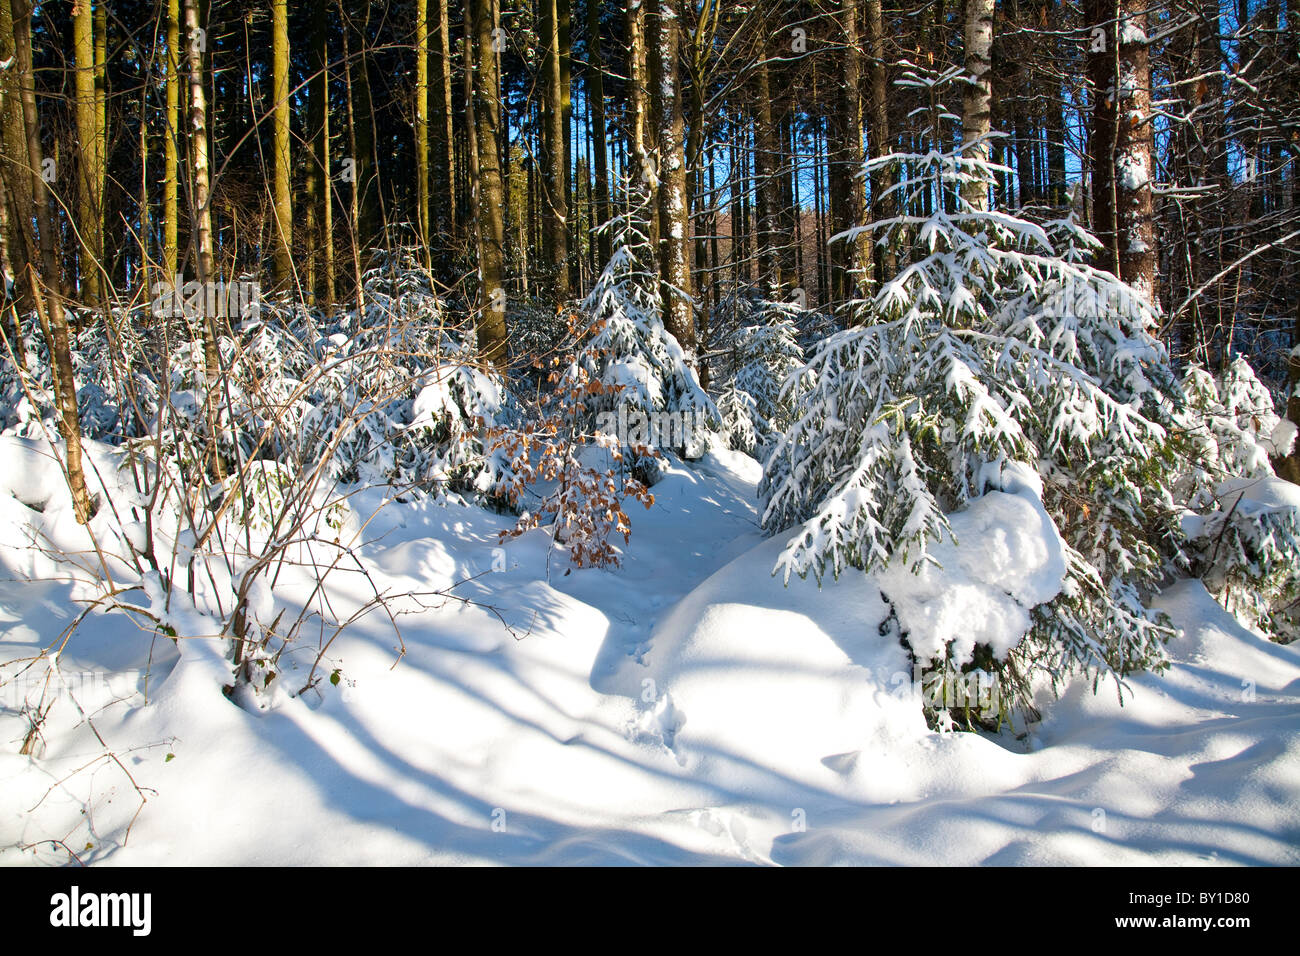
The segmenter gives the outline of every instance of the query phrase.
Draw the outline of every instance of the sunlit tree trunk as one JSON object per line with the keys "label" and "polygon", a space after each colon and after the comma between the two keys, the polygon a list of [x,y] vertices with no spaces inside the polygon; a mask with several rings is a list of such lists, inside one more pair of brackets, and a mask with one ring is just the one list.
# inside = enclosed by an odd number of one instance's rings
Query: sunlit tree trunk
{"label": "sunlit tree trunk", "polygon": [[658,195],[660,276],[665,329],[676,338],[693,364],[695,347],[691,275],[688,259],[689,239],[689,212],[687,206],[684,130],[679,71],[680,31],[678,0],[651,0],[647,8],[649,85],[658,123],[659,185]]}
{"label": "sunlit tree trunk", "polygon": [[[828,125],[828,135],[831,230],[833,235],[863,224],[866,217],[865,185],[860,176],[863,164],[862,141],[862,115],[860,89],[861,67],[858,41],[856,0],[841,0],[838,18],[842,41],[840,66],[843,78],[838,101],[834,105]],[[854,272],[864,266],[863,243],[867,240],[863,237],[853,244],[839,239],[831,247],[831,296],[838,301],[856,295]]]}
{"label": "sunlit tree trunk", "polygon": [[274,250],[275,277],[277,284],[286,284],[293,279],[293,232],[291,184],[288,15],[287,0],[272,0],[272,69],[273,123],[274,208],[276,232]]}
{"label": "sunlit tree trunk", "polygon": [[178,147],[181,134],[180,11],[180,0],[167,0],[166,33],[166,62],[165,123],[163,149],[162,230],[162,264],[164,281],[171,283],[178,269],[178,224],[179,212]]}
{"label": "sunlit tree trunk", "polygon": [[87,305],[97,305],[101,299],[101,270],[103,259],[102,225],[103,140],[100,124],[93,22],[94,16],[90,0],[77,0],[72,11],[75,66],[74,77],[76,130],[80,146],[79,157],[77,232],[81,241],[81,259],[80,278],[83,298]]}
{"label": "sunlit tree trunk", "polygon": [[563,73],[556,0],[541,0],[539,21],[540,41],[544,47],[543,78],[543,161],[545,173],[543,179],[543,233],[546,262],[551,273],[553,297],[557,302],[567,300],[571,293],[568,259],[567,155],[565,149]]}
{"label": "sunlit tree trunk", "polygon": [[417,196],[416,223],[426,265],[429,261],[430,225],[429,103],[429,72],[428,5],[427,0],[415,0],[415,48],[416,72],[414,133],[415,137]]}
{"label": "sunlit tree trunk", "polygon": [[1124,13],[1121,21],[1118,54],[1118,84],[1119,96],[1115,153],[1116,229],[1121,278],[1152,301],[1156,302],[1156,245],[1152,183],[1155,174],[1152,136],[1151,79],[1146,32],[1147,21],[1146,6],[1141,0],[1124,0]]}
{"label": "sunlit tree trunk", "polygon": [[499,155],[500,109],[498,68],[493,44],[494,0],[469,0],[472,21],[467,25],[472,34],[466,52],[474,58],[472,74],[474,135],[476,139],[478,175],[477,179],[475,217],[480,257],[479,267],[480,291],[477,337],[480,352],[487,361],[503,366],[507,358],[507,347],[503,277],[504,249],[503,192]]}
{"label": "sunlit tree trunk", "polygon": [[[988,163],[990,156],[990,147],[987,138],[991,130],[992,77],[991,66],[993,30],[994,0],[966,0],[965,52],[965,66],[968,79],[963,102],[963,152],[966,157]],[[987,210],[989,205],[988,188],[981,182],[964,183],[961,191],[963,199],[975,210]]]}
{"label": "sunlit tree trunk", "polygon": [[[591,0],[587,2],[587,30],[591,115],[593,131],[592,140],[594,161],[596,217],[600,225],[610,220],[609,166],[607,150],[604,80],[604,69],[600,31],[599,4]],[[599,259],[602,264],[608,260],[611,252],[608,233],[601,231],[597,241]]]}
{"label": "sunlit tree trunk", "polygon": [[[29,244],[30,232],[26,225],[33,220],[32,176],[28,167],[26,134],[24,129],[20,89],[13,70],[2,70],[0,74],[0,182],[3,186],[6,212],[5,238],[8,263],[15,281],[15,298],[6,305],[5,327],[20,366],[26,363],[14,314],[26,312],[31,306],[30,296],[25,295],[23,279],[28,261],[39,259],[39,253]],[[0,61],[13,63],[15,54],[12,8],[8,0],[0,0]]]}
{"label": "sunlit tree trunk", "polygon": [[[86,523],[93,512],[84,474],[78,401],[71,355],[70,332],[63,304],[54,218],[51,212],[46,182],[42,176],[43,161],[39,115],[37,109],[31,43],[32,6],[28,0],[13,0],[11,9],[14,43],[14,67],[20,97],[35,218],[38,240],[27,240],[29,249],[39,245],[44,276],[38,275],[33,256],[26,264],[28,291],[37,313],[52,361],[52,375],[58,410],[58,428],[65,445],[64,462],[75,515],[79,522]],[[23,223],[24,230],[30,237],[33,222]]]}

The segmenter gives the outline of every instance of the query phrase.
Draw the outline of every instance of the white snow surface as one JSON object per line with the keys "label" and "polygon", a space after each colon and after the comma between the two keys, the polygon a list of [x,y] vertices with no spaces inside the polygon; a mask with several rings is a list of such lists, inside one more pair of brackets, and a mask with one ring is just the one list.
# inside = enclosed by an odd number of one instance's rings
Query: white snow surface
{"label": "white snow surface", "polygon": [[1009,491],[992,491],[972,502],[968,508],[949,517],[953,535],[929,549],[935,563],[923,565],[915,574],[902,562],[893,562],[878,578],[879,587],[893,604],[912,651],[923,661],[942,659],[948,645],[959,664],[971,661],[976,644],[986,644],[1001,659],[1029,632],[1031,608],[1054,598],[1061,590],[1066,574],[1065,545],[1040,500],[1041,485],[1025,479],[1024,469],[1017,469],[1004,485]]}
{"label": "white snow surface", "polygon": [[[1059,699],[1040,694],[1044,719],[1024,738],[928,731],[902,645],[879,631],[887,610],[879,582],[853,571],[825,584],[770,576],[783,541],[762,539],[755,524],[757,464],[741,454],[714,451],[692,465],[670,467],[649,512],[637,506],[621,569],[565,571],[538,531],[505,544],[504,570],[467,581],[456,592],[496,608],[516,632],[512,637],[489,610],[450,602],[401,617],[402,643],[381,616],[370,615],[337,638],[321,666],[341,679],[295,697],[317,648],[309,639],[258,706],[238,708],[220,692],[231,673],[222,642],[202,635],[212,622],[173,607],[179,646],[118,616],[91,615],[59,656],[42,749],[18,753],[28,725],[19,705],[38,693],[21,679],[0,686],[0,864],[67,863],[69,848],[96,864],[703,864],[1300,864],[1300,647],[1274,645],[1235,623],[1194,580],[1170,587],[1159,602],[1187,633],[1171,646],[1172,668],[1132,679],[1122,708],[1113,687],[1071,683]],[[1025,608],[1056,593],[1062,568],[1031,483],[1010,481],[953,519],[960,543],[943,553],[948,588],[979,592],[947,626],[957,635],[1012,636]],[[447,586],[489,570],[505,518],[466,505],[390,504],[368,527],[361,558],[374,580],[400,594]],[[85,595],[25,557],[15,530],[57,520],[59,495],[9,456],[0,479],[0,661],[34,656],[57,644]],[[310,593],[311,576],[286,574],[261,602],[292,609]],[[365,587],[345,574],[326,583],[339,614],[365,600]],[[899,613],[929,620],[920,585]],[[82,711],[121,763],[107,760]],[[379,500],[360,495],[352,503],[362,516]],[[149,799],[140,807],[127,771]]]}

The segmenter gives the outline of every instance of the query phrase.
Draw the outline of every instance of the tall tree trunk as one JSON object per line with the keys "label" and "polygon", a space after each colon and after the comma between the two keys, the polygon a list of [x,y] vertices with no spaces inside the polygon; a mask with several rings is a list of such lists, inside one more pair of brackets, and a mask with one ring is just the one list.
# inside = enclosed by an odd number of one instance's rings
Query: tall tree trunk
{"label": "tall tree trunk", "polygon": [[[22,112],[21,92],[12,69],[0,70],[0,182],[3,186],[7,216],[5,237],[10,267],[15,280],[15,295],[5,319],[13,325],[7,328],[18,362],[24,365],[25,357],[20,341],[16,315],[26,312],[32,305],[30,297],[23,292],[22,278],[27,275],[27,262],[38,260],[39,254],[31,242],[29,225],[33,220],[32,178],[28,168],[27,141]],[[0,0],[0,62],[13,62],[15,54],[13,13],[9,0]]]}
{"label": "tall tree trunk", "polygon": [[[863,162],[862,148],[861,69],[857,24],[857,0],[841,0],[838,18],[842,39],[841,68],[844,79],[840,89],[840,101],[828,118],[828,175],[830,191],[831,233],[835,235],[864,224],[866,216],[865,187],[860,175]],[[841,301],[856,295],[854,272],[865,264],[862,254],[866,237],[853,244],[839,239],[831,247],[831,296]]]}
{"label": "tall tree trunk", "polygon": [[[575,156],[572,139],[572,0],[555,0],[556,30],[560,76],[560,103],[562,119],[564,166],[561,170],[566,210],[570,215],[575,208],[573,160]],[[576,235],[570,233],[566,245],[569,289],[577,288],[581,285],[578,275],[580,256],[576,254],[579,243]]]}
{"label": "tall tree trunk", "polygon": [[308,195],[309,206],[319,211],[316,218],[316,246],[314,259],[319,265],[317,281],[320,289],[320,303],[327,311],[333,304],[336,285],[333,236],[333,182],[330,143],[329,70],[327,15],[325,3],[316,3],[312,13],[310,64],[313,75],[309,87],[308,141],[314,158],[307,166],[316,171],[316,190]]}
{"label": "tall tree trunk", "polygon": [[379,185],[376,160],[376,142],[374,112],[368,71],[369,59],[369,31],[370,3],[353,0],[352,8],[361,7],[365,11],[359,19],[355,10],[349,20],[351,54],[355,61],[350,66],[352,106],[355,141],[355,151],[351,157],[355,163],[355,180],[352,187],[357,191],[358,215],[354,226],[360,251],[364,253],[374,245],[380,233],[379,210]]}
{"label": "tall tree trunk", "polygon": [[679,0],[650,0],[647,9],[649,78],[658,124],[659,181],[658,200],[660,234],[659,245],[661,290],[665,329],[678,340],[692,366],[696,348],[690,268],[688,258],[689,238],[689,211],[687,206],[685,149],[679,63],[680,43]]}
{"label": "tall tree trunk", "polygon": [[760,26],[761,46],[755,72],[754,100],[755,169],[757,181],[758,252],[760,281],[766,285],[766,293],[773,298],[779,298],[784,282],[780,260],[776,251],[778,231],[777,215],[780,204],[780,189],[777,177],[778,149],[777,131],[773,120],[771,83],[767,52],[768,25],[764,23]]}
{"label": "tall tree trunk", "polygon": [[541,0],[541,41],[545,47],[543,70],[544,89],[543,130],[543,162],[545,171],[543,203],[544,241],[547,265],[551,272],[552,296],[557,303],[570,298],[571,291],[568,259],[567,155],[566,151],[564,94],[557,0]]}
{"label": "tall tree trunk", "polygon": [[63,304],[54,218],[51,212],[46,182],[41,174],[43,167],[40,124],[36,101],[31,42],[31,0],[13,0],[11,9],[14,45],[14,67],[20,97],[26,147],[38,240],[30,238],[33,223],[30,219],[23,224],[29,249],[39,245],[44,274],[43,280],[38,274],[33,256],[26,264],[28,292],[35,307],[52,361],[52,375],[59,415],[58,428],[64,440],[66,476],[76,518],[83,525],[91,518],[93,507],[85,481],[77,394],[71,355],[70,332]]}
{"label": "tall tree trunk", "polygon": [[[343,0],[335,0],[343,26],[341,33],[343,47],[342,56],[347,123],[348,148],[352,162],[347,223],[350,237],[349,248],[352,261],[354,303],[358,328],[363,327],[365,320],[365,300],[361,259],[362,238],[361,231],[361,168],[356,104],[355,100],[350,36],[353,32]],[[328,150],[328,139],[325,144]]]}
{"label": "tall tree trunk", "polygon": [[[888,93],[885,51],[883,13],[881,0],[864,0],[867,45],[869,54],[868,143],[872,159],[889,155],[891,141],[888,106]],[[895,203],[893,197],[882,196],[893,184],[894,178],[887,170],[876,168],[871,173],[871,220],[878,221],[892,216]],[[890,249],[877,245],[873,243],[876,280],[883,281],[895,271],[894,253]]]}
{"label": "tall tree trunk", "polygon": [[470,0],[473,17],[469,26],[474,37],[467,45],[473,56],[473,114],[478,163],[475,217],[479,249],[479,312],[477,320],[477,338],[479,350],[484,359],[502,367],[508,358],[503,277],[504,250],[503,189],[499,159],[500,153],[499,132],[500,110],[498,65],[493,45],[493,27],[495,19],[495,0]]}
{"label": "tall tree trunk", "polygon": [[1092,98],[1092,111],[1088,153],[1091,177],[1092,231],[1103,245],[1097,254],[1097,266],[1119,277],[1120,271],[1116,226],[1115,152],[1117,131],[1115,92],[1117,46],[1116,18],[1118,13],[1118,0],[1084,0],[1084,19],[1090,30],[1088,72]]}
{"label": "tall tree trunk", "polygon": [[[993,30],[994,0],[966,0],[965,67],[968,78],[963,104],[963,153],[968,158],[988,163],[990,155],[988,136],[991,130],[992,75],[991,66]],[[962,185],[962,198],[975,210],[989,209],[988,187],[981,182],[969,182]]]}
{"label": "tall tree trunk", "polygon": [[1152,187],[1154,172],[1151,97],[1151,80],[1146,33],[1147,15],[1144,0],[1124,0],[1124,16],[1121,22],[1118,55],[1118,88],[1120,95],[1115,154],[1116,206],[1116,229],[1119,245],[1120,277],[1154,303],[1156,299],[1156,244]]}
{"label": "tall tree trunk", "polygon": [[102,224],[102,153],[103,141],[100,129],[97,95],[93,13],[90,0],[77,0],[72,10],[75,65],[74,81],[76,130],[80,145],[79,160],[77,231],[81,241],[81,267],[79,272],[83,301],[89,305],[97,305],[101,300],[101,270],[103,259]]}
{"label": "tall tree trunk", "polygon": [[[609,167],[607,149],[607,129],[604,96],[604,70],[599,17],[600,5],[594,0],[587,0],[587,32],[590,100],[595,182],[596,219],[601,226],[610,220]],[[611,255],[610,238],[607,232],[602,230],[597,237],[598,258],[602,266]]]}
{"label": "tall tree trunk", "polygon": [[416,155],[417,204],[416,217],[419,239],[426,265],[430,266],[429,247],[431,238],[430,217],[429,108],[429,55],[428,32],[428,0],[416,0],[415,46],[416,74],[414,130]]}
{"label": "tall tree trunk", "polygon": [[273,99],[273,144],[275,237],[274,242],[274,271],[277,284],[284,285],[293,279],[293,224],[292,215],[290,132],[288,12],[286,0],[271,0],[273,61],[272,95]]}
{"label": "tall tree trunk", "polygon": [[[652,106],[648,93],[645,0],[627,0],[625,10],[626,27],[628,35],[629,97],[627,130],[633,181],[630,185],[629,206],[635,205],[637,195],[644,196],[657,189],[657,168],[651,155],[650,116]],[[658,215],[650,214],[646,223],[646,233],[652,248],[658,249]]]}
{"label": "tall tree trunk", "polygon": [[[191,193],[191,219],[193,224],[196,274],[199,283],[209,282],[213,276],[214,250],[210,201],[210,170],[206,96],[204,78],[205,33],[200,26],[197,0],[184,0],[185,36],[188,52],[189,112],[189,156],[193,183]],[[214,349],[216,343],[209,343]]]}
{"label": "tall tree trunk", "polygon": [[178,270],[178,226],[179,212],[178,147],[181,135],[180,10],[180,0],[167,0],[166,37],[166,101],[163,155],[162,264],[164,281],[171,283]]}
{"label": "tall tree trunk", "polygon": [[[198,0],[184,0],[185,34],[188,50],[189,90],[189,156],[190,160],[192,243],[195,254],[197,282],[205,284],[214,280],[214,247],[211,215],[209,137],[204,77],[205,31],[200,27]],[[205,370],[208,386],[205,398],[205,411],[211,436],[211,459],[206,463],[212,477],[220,479],[225,475],[219,449],[216,391],[221,374],[216,318],[205,309],[202,323]]]}
{"label": "tall tree trunk", "polygon": [[453,93],[451,75],[451,58],[449,0],[433,0],[434,5],[430,21],[437,33],[437,40],[432,51],[434,62],[430,69],[431,106],[430,148],[432,152],[431,169],[431,184],[439,233],[445,236],[453,235],[457,226],[455,143],[453,124]]}

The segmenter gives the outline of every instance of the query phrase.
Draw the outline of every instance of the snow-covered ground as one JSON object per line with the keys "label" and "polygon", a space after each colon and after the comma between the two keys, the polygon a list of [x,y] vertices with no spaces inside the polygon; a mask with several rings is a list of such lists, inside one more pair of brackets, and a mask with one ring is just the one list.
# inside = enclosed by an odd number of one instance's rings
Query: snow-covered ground
{"label": "snow-covered ground", "polygon": [[[656,484],[652,510],[637,509],[622,568],[572,571],[539,531],[506,543],[503,569],[492,573],[498,533],[512,522],[474,507],[391,504],[368,527],[362,557],[373,581],[402,594],[449,587],[486,607],[449,601],[400,618],[401,644],[384,616],[372,614],[341,633],[324,658],[339,679],[295,698],[281,691],[263,714],[234,706],[220,691],[231,675],[219,639],[158,637],[121,615],[90,618],[67,643],[58,672],[65,686],[47,715],[39,757],[18,754],[29,724],[16,705],[33,690],[18,680],[0,693],[0,864],[82,861],[107,864],[733,863],[786,864],[1300,864],[1300,646],[1274,645],[1238,625],[1197,582],[1180,582],[1159,600],[1186,634],[1170,648],[1174,664],[1164,674],[1135,676],[1121,708],[1113,685],[1076,684],[1038,701],[1045,718],[1025,737],[930,732],[924,723],[903,647],[879,631],[887,610],[876,584],[859,573],[817,583],[770,576],[783,543],[758,534],[754,490],[760,468],[745,456],[714,453]],[[23,559],[12,533],[24,504],[2,501],[7,538],[0,542],[0,661],[36,655],[53,644],[79,611],[69,582],[20,580]],[[977,533],[1016,545],[1025,517],[1008,497]],[[336,613],[366,599],[360,575],[330,578]],[[305,646],[275,686],[301,687],[317,648]],[[278,602],[302,601],[309,583],[289,576],[276,585]],[[927,595],[916,592],[910,614],[923,620]]]}

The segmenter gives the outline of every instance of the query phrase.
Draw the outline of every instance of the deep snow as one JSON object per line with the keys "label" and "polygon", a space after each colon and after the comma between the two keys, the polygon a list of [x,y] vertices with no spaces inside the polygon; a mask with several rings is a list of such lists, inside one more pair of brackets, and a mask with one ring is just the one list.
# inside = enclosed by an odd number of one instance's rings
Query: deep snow
{"label": "deep snow", "polygon": [[[373,579],[402,593],[460,585],[455,592],[497,609],[515,633],[506,630],[491,609],[448,602],[401,617],[401,643],[383,617],[372,614],[340,635],[325,659],[341,678],[294,699],[316,649],[306,646],[261,713],[236,707],[220,693],[231,672],[218,639],[158,637],[122,616],[93,616],[72,636],[58,663],[61,690],[47,718],[39,757],[17,753],[28,726],[17,705],[37,692],[20,678],[0,691],[0,863],[87,861],[108,864],[712,863],[1178,864],[1300,863],[1300,647],[1275,645],[1242,628],[1194,581],[1172,586],[1159,601],[1187,634],[1172,646],[1169,671],[1132,678],[1121,708],[1113,685],[1071,684],[1059,701],[1041,694],[1043,721],[1026,737],[933,733],[925,725],[903,648],[878,630],[887,610],[877,583],[856,572],[823,584],[770,576],[783,542],[759,536],[755,508],[756,463],[740,454],[712,453],[699,463],[671,468],[649,513],[637,508],[622,568],[572,571],[535,531],[494,552],[509,519],[473,507],[426,503],[389,505],[368,527],[360,555]],[[961,518],[961,545],[948,568],[990,608],[1002,599],[1006,615],[1052,591],[1056,556],[1022,495],[1008,493]],[[18,497],[0,494],[0,661],[33,656],[52,645],[78,612],[73,583],[23,579],[36,569],[17,532],[59,514],[36,480]],[[932,603],[952,596],[943,586],[907,592],[915,620],[951,612]],[[367,596],[356,576],[335,575],[329,593],[341,613]],[[285,606],[303,600],[309,582],[282,578],[273,598]],[[139,815],[129,773],[150,798]],[[108,760],[78,704],[121,764]],[[354,502],[359,513],[378,502],[377,493]]]}

